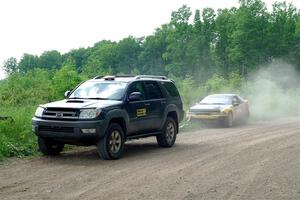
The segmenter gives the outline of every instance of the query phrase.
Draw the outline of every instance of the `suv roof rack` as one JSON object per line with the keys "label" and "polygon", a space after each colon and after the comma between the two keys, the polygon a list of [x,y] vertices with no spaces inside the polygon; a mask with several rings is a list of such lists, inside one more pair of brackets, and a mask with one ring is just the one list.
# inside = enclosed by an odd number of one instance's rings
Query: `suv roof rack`
{"label": "suv roof rack", "polygon": [[126,78],[135,77],[134,75],[110,75],[104,76],[100,75],[93,78],[94,79],[102,79],[100,78],[107,79],[122,78]]}
{"label": "suv roof rack", "polygon": [[135,79],[150,78],[155,79],[159,79],[165,80],[169,79],[165,76],[161,76],[151,75],[139,75],[135,77]]}
{"label": "suv roof rack", "polygon": [[104,77],[105,76],[99,75],[93,78],[94,79],[100,79]]}

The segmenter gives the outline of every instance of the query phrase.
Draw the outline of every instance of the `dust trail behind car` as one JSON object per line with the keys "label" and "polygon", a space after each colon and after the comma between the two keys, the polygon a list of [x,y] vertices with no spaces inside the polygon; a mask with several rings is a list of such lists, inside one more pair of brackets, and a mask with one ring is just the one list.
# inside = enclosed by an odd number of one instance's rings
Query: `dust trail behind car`
{"label": "dust trail behind car", "polygon": [[250,111],[252,118],[257,120],[266,119],[273,119],[288,116],[294,115],[300,116],[300,74],[295,69],[292,65],[285,63],[281,61],[277,61],[267,66],[262,67],[257,73],[250,74],[246,85],[242,88],[242,93],[249,99]]}

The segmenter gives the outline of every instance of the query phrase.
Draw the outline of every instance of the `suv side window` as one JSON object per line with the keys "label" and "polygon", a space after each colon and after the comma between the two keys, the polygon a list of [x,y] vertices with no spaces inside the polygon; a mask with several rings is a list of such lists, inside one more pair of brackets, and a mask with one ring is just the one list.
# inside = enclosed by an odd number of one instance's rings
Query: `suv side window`
{"label": "suv side window", "polygon": [[145,88],[143,82],[139,81],[140,82],[135,82],[130,85],[128,91],[128,95],[127,93],[128,97],[132,92],[140,92],[142,95],[142,100],[145,100],[146,99],[146,95]]}
{"label": "suv side window", "polygon": [[148,96],[148,99],[159,99],[163,98],[163,95],[159,86],[157,82],[153,81],[146,81],[145,84]]}
{"label": "suv side window", "polygon": [[178,97],[179,95],[179,93],[177,89],[173,83],[169,82],[161,82],[161,85],[165,88],[167,93],[169,94],[167,95],[174,97]]}

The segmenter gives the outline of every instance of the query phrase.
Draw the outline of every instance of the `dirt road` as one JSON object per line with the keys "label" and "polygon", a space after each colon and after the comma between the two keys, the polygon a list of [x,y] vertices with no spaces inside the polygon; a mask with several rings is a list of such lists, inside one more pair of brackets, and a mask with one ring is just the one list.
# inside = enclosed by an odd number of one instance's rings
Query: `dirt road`
{"label": "dirt road", "polygon": [[168,149],[158,148],[154,138],[131,141],[127,144],[124,157],[116,161],[107,161],[99,160],[94,148],[82,148],[78,150],[64,153],[58,157],[43,157],[20,159],[0,165],[0,199],[110,199],[243,199],[281,199],[300,199],[300,118],[290,118],[266,122],[252,123],[246,126],[227,129],[220,128],[181,133],[174,147]]}

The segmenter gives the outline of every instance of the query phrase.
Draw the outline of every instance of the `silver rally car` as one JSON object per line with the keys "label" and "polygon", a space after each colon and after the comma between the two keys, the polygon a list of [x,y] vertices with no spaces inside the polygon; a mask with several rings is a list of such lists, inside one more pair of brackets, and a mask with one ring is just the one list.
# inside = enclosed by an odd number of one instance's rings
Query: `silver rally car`
{"label": "silver rally car", "polygon": [[235,122],[239,122],[246,123],[249,117],[249,110],[248,101],[236,94],[214,94],[208,96],[203,99],[198,103],[190,108],[187,114],[188,119],[194,121],[198,120],[201,121],[217,121],[225,127],[232,127]]}

